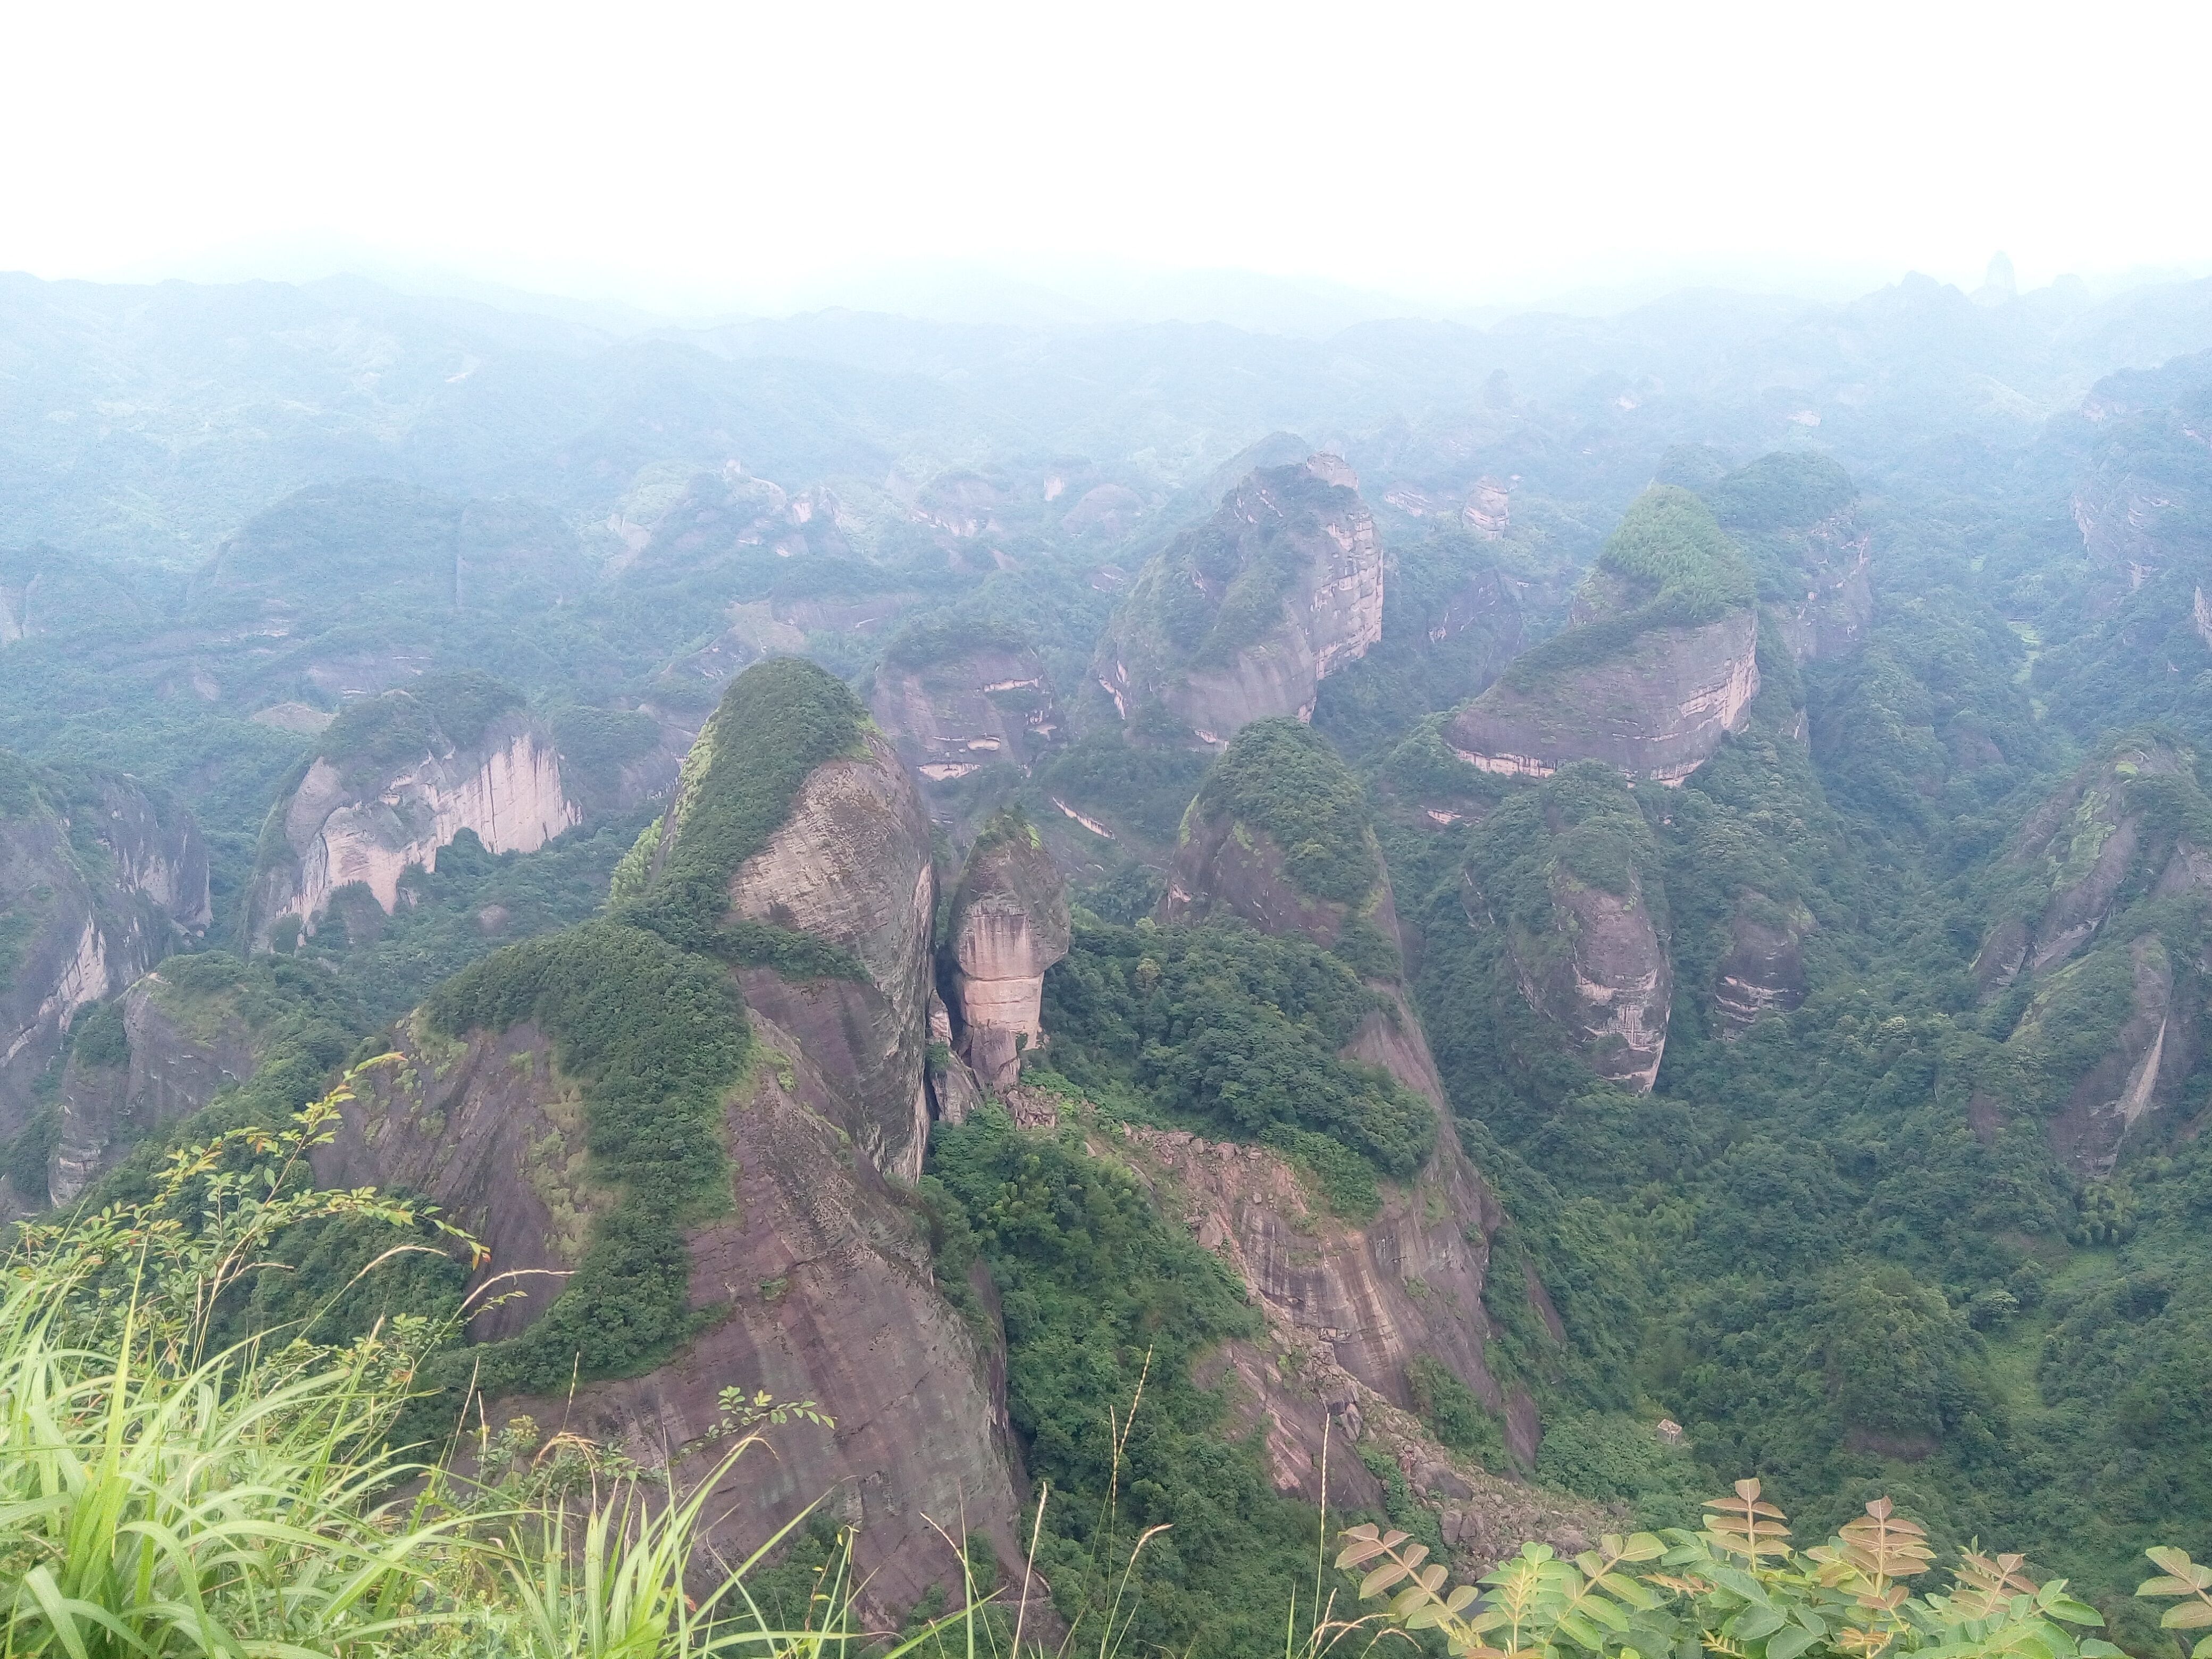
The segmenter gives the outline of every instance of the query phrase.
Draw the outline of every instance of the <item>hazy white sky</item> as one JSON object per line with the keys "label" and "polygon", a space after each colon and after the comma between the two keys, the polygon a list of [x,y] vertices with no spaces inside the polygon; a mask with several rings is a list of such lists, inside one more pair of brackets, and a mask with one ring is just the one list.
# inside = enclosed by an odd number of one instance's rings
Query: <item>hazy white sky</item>
{"label": "hazy white sky", "polygon": [[2009,249],[2028,284],[2062,272],[2212,261],[2203,81],[2212,29],[2203,4],[1671,3],[994,4],[509,3],[59,4],[0,0],[0,267],[86,276],[268,262],[303,247],[364,245],[520,284],[663,302],[775,304],[820,291],[819,273],[888,260],[1111,257],[1166,267],[1242,267],[1440,298],[1519,298],[1553,283],[1609,283],[1663,270],[1922,269],[1972,286],[1993,248]]}

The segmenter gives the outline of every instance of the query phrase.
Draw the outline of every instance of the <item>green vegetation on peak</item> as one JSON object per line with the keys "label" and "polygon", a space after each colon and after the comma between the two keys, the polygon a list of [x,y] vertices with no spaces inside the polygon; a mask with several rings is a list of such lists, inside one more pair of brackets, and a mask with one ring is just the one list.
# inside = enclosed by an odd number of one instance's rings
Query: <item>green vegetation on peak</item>
{"label": "green vegetation on peak", "polygon": [[642,894],[616,907],[618,918],[653,929],[684,950],[710,951],[726,910],[730,878],[787,823],[799,789],[814,769],[832,759],[860,752],[868,717],[851,689],[817,665],[798,658],[779,658],[756,664],[733,680],[687,758],[659,851],[660,869]]}
{"label": "green vegetation on peak", "polygon": [[321,733],[313,753],[338,768],[349,786],[365,787],[380,781],[443,743],[459,749],[475,744],[493,720],[524,705],[520,692],[476,670],[425,676],[403,687],[348,704]]}
{"label": "green vegetation on peak", "polygon": [[1651,486],[1635,500],[1600,552],[1596,574],[1615,577],[1626,586],[1627,607],[1572,626],[1515,659],[1499,680],[1517,691],[1529,692],[1567,672],[1607,660],[1654,629],[1700,627],[1753,604],[1758,585],[1752,566],[1705,502],[1685,489],[1663,484]]}
{"label": "green vegetation on peak", "polygon": [[1286,717],[1255,721],[1241,728],[1206,775],[1189,810],[1198,818],[1209,819],[1225,813],[1243,826],[1268,835],[1282,854],[1285,873],[1294,886],[1310,897],[1358,908],[1369,898],[1381,876],[1381,865],[1369,828],[1367,803],[1360,783],[1328,742],[1297,720]]}
{"label": "green vegetation on peak", "polygon": [[992,613],[956,609],[933,613],[903,625],[887,644],[881,661],[885,667],[920,671],[981,650],[1023,651],[1030,648],[1030,638],[1017,623]]}
{"label": "green vegetation on peak", "polygon": [[1857,501],[1858,490],[1849,472],[1830,457],[1810,451],[1781,451],[1760,457],[1700,489],[1721,525],[1731,532],[1761,533],[1808,527],[1847,509]]}
{"label": "green vegetation on peak", "polygon": [[1238,922],[1212,922],[1196,927],[1119,927],[1077,917],[1070,954],[1046,974],[1042,1023],[1053,1034],[1052,1066],[1097,1100],[1115,1103],[1138,1117],[1237,1140],[1285,1139],[1294,1152],[1310,1152],[1295,1137],[1306,1133],[1351,1152],[1364,1169],[1311,1157],[1334,1206],[1353,1213],[1372,1208],[1374,1176],[1408,1179],[1427,1158],[1437,1130],[1434,1109],[1384,1073],[1338,1057],[1364,1018],[1387,1006],[1346,962],[1304,939],[1267,935]]}

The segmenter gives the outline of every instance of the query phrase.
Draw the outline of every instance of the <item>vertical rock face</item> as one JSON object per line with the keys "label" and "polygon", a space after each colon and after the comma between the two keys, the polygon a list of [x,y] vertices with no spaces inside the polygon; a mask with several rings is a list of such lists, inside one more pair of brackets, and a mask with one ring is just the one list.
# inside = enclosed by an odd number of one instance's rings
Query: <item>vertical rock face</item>
{"label": "vertical rock face", "polygon": [[1703,491],[1723,529],[1746,549],[1760,574],[1762,595],[1784,641],[1798,663],[1844,654],[1862,642],[1874,614],[1869,537],[1857,520],[1857,489],[1844,469],[1826,457],[1801,451],[1771,454],[1727,475]]}
{"label": "vertical rock face", "polygon": [[[725,1388],[764,1389],[780,1401],[812,1400],[836,1426],[798,1422],[773,1433],[774,1451],[747,1457],[708,1506],[714,1544],[741,1557],[817,1499],[841,1522],[858,1525],[858,1565],[872,1612],[899,1615],[947,1571],[943,1547],[923,1518],[951,1519],[987,1537],[1009,1571],[1019,1562],[1016,1489],[995,1354],[935,1290],[927,1245],[912,1216],[840,1129],[843,1090],[812,1063],[807,1043],[755,1015],[756,1060],[727,1104],[723,1126],[736,1173],[729,1212],[689,1233],[690,1302],[708,1317],[699,1335],[669,1363],[634,1379],[586,1383],[561,1398],[511,1398],[489,1407],[495,1425],[525,1413],[697,1480],[727,1449],[714,1439]],[[493,1251],[480,1277],[520,1268],[562,1273],[576,1265],[605,1194],[589,1181],[584,1108],[543,1036],[527,1023],[453,1043],[409,1025],[395,1054],[359,1070],[338,1139],[318,1154],[317,1176],[327,1184],[403,1183],[427,1194]],[[491,1340],[523,1329],[550,1304],[559,1281],[524,1278],[532,1294],[480,1317],[472,1334]]]}
{"label": "vertical rock face", "polygon": [[783,826],[729,879],[729,916],[811,937],[851,952],[864,970],[860,978],[794,977],[773,966],[745,966],[738,975],[748,1004],[794,1035],[848,1101],[839,1120],[884,1173],[910,1182],[920,1176],[929,1115],[925,1080],[935,890],[928,820],[915,783],[881,732],[869,731],[860,755],[829,761],[805,778]]}
{"label": "vertical rock face", "polygon": [[2016,883],[2009,915],[1990,929],[1976,959],[1975,974],[1985,994],[2006,988],[2021,975],[2048,972],[2077,954],[2102,928],[2130,874],[2146,855],[2156,858],[2168,892],[2189,886],[2197,855],[2185,841],[2162,839],[2147,829],[2145,806],[2131,799],[2131,785],[2142,779],[2169,779],[2175,787],[2194,787],[2190,759],[2162,738],[2123,738],[2100,759],[2088,763],[2031,814],[2003,855],[2001,866]]}
{"label": "vertical rock face", "polygon": [[[2125,1013],[2102,1054],[2075,1081],[2051,1123],[2051,1139],[2062,1164],[2086,1179],[2100,1179],[2112,1173],[2128,1132],[2148,1112],[2175,1099],[2196,1062],[2199,1036],[2197,1010],[2203,994],[2197,984],[2178,984],[2185,975],[2157,935],[2145,934],[2124,946],[2129,997]],[[2046,1009],[2061,1003],[2068,977],[2090,971],[2096,964],[2085,961],[2057,977],[2008,1046],[2032,1045],[2039,1035]]]}
{"label": "vertical rock face", "polygon": [[248,933],[257,948],[266,948],[287,919],[312,933],[339,889],[360,884],[387,915],[397,906],[401,878],[410,866],[434,869],[438,852],[466,828],[492,853],[531,852],[581,820],[580,810],[563,787],[560,759],[551,733],[520,706],[520,697],[477,677],[420,684],[354,706],[325,730],[301,781],[273,811],[248,898]]}
{"label": "vertical rock face", "polygon": [[895,642],[878,671],[870,702],[872,714],[896,744],[902,757],[927,782],[951,781],[997,764],[1027,768],[1055,737],[1062,723],[1042,663],[1034,652],[1011,644],[988,643],[966,648],[951,643],[940,655],[924,641]]}
{"label": "vertical rock face", "polygon": [[1553,930],[1549,937],[1516,932],[1511,946],[1529,1006],[1556,1024],[1598,1076],[1642,1094],[1651,1091],[1663,1054],[1671,1006],[1672,970],[1669,956],[1643,893],[1641,876],[1632,874],[1626,892],[1615,892],[1583,882],[1565,868],[1554,868],[1550,884]]}
{"label": "vertical rock face", "polygon": [[1758,690],[1756,585],[1749,566],[1702,502],[1682,489],[1656,485],[1632,506],[1577,599],[1567,630],[1523,655],[1492,685],[1460,711],[1446,728],[1449,744],[1465,760],[1492,774],[1543,777],[1577,760],[1600,760],[1632,779],[1679,785],[1744,722]]}
{"label": "vertical rock face", "polygon": [[1280,715],[1310,720],[1321,679],[1364,653],[1382,635],[1382,556],[1371,515],[1357,492],[1355,475],[1335,456],[1316,454],[1302,465],[1258,469],[1229,494],[1212,520],[1179,537],[1144,568],[1100,648],[1093,672],[1125,720],[1158,707],[1206,747],[1221,747],[1247,721]]}
{"label": "vertical rock face", "polygon": [[993,821],[971,849],[951,905],[948,949],[953,963],[952,982],[961,1021],[960,1054],[984,1087],[1000,1092],[1018,1079],[1021,1053],[1041,1043],[1043,1036],[1040,1016],[1043,975],[1069,949],[1072,932],[1065,884],[1038,833],[1020,816],[1010,813]]}
{"label": "vertical rock face", "polygon": [[116,994],[166,955],[203,933],[210,919],[206,853],[197,830],[184,811],[157,802],[132,782],[113,776],[68,777],[35,769],[0,750],[0,1137],[16,1133],[31,1110],[31,1085],[58,1054],[78,1010]]}
{"label": "vertical rock face", "polygon": [[1787,910],[1754,890],[1743,896],[1731,921],[1730,947],[1719,969],[1713,998],[1723,1038],[1734,1038],[1766,1012],[1791,1011],[1802,1004],[1808,990],[1801,945],[1812,926],[1812,916],[1801,907]]}
{"label": "vertical rock face", "polygon": [[1601,1078],[1640,1093],[1650,1090],[1664,1053],[1673,992],[1668,924],[1656,842],[1635,798],[1615,771],[1587,761],[1510,798],[1486,820],[1472,843],[1461,887],[1461,908],[1490,965],[1492,1000],[1518,995],[1541,1023],[1537,1030],[1517,1032],[1507,1019],[1499,1036],[1519,1065],[1534,1067],[1563,1048]]}
{"label": "vertical rock face", "polygon": [[183,1007],[165,976],[155,972],[141,977],[126,990],[118,1009],[120,1049],[92,1050],[82,1041],[71,1055],[61,1085],[59,1134],[50,1167],[48,1198],[57,1206],[71,1204],[132,1142],[205,1106],[222,1088],[250,1078],[257,1060],[254,1036],[234,1009],[220,1006]]}

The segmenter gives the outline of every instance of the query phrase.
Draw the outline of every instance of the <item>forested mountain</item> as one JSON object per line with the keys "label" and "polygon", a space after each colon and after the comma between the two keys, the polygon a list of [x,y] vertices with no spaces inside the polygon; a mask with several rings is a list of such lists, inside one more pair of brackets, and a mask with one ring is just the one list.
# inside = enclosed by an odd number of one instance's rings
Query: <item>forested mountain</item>
{"label": "forested mountain", "polygon": [[[1364,324],[1320,342],[1209,327],[957,328],[848,313],[628,335],[349,283],[124,289],[5,278],[0,303],[0,1198],[15,1216],[145,1197],[164,1149],[338,1101],[317,1180],[425,1197],[491,1249],[379,1267],[367,1232],[303,1223],[223,1303],[224,1329],[442,1316],[421,1423],[533,1421],[698,1474],[753,1391],[806,1407],[715,1508],[717,1543],[749,1549],[826,1492],[759,1592],[797,1600],[845,1525],[890,1627],[957,1586],[938,1522],[995,1578],[1035,1559],[1056,1618],[1096,1613],[1143,1533],[1132,1642],[1254,1655],[1282,1643],[1285,1586],[1312,1583],[1319,1504],[1386,1520],[1474,1570],[1530,1537],[1575,1549],[1620,1524],[1694,1526],[1701,1498],[1751,1474],[1814,1536],[1887,1492],[1947,1549],[1978,1537],[2072,1580],[2133,1653],[2180,1652],[2127,1595],[2147,1544],[2212,1553],[2212,288],[1968,297],[1920,277],[1844,306],[1690,294],[1613,319]],[[514,1270],[527,1296],[464,1302]]]}

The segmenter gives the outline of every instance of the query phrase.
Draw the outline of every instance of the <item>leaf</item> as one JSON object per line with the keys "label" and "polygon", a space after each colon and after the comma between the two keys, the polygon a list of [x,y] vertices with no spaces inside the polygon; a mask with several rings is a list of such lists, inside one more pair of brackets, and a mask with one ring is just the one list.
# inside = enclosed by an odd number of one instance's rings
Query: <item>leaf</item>
{"label": "leaf", "polygon": [[2212,1626],[2212,1602],[2194,1601],[2179,1604],[2166,1610],[2160,1621],[2161,1627],[2178,1629],[2202,1628]]}
{"label": "leaf", "polygon": [[1797,1659],[1819,1639],[1815,1633],[1798,1625],[1792,1624],[1784,1626],[1768,1641],[1765,1650],[1766,1659]]}
{"label": "leaf", "polygon": [[1756,1641],[1770,1636],[1782,1628],[1785,1621],[1783,1613],[1770,1606],[1753,1606],[1737,1616],[1729,1627],[1730,1634],[1741,1640]]}
{"label": "leaf", "polygon": [[1407,1576],[1410,1570],[1402,1562],[1392,1561],[1370,1571],[1363,1579],[1358,1591],[1360,1600],[1371,1599]]}
{"label": "leaf", "polygon": [[2044,1605],[2044,1611],[2052,1617],[2071,1623],[2097,1626],[2102,1626],[2104,1621],[2094,1607],[2075,1598],[2061,1595]]}

